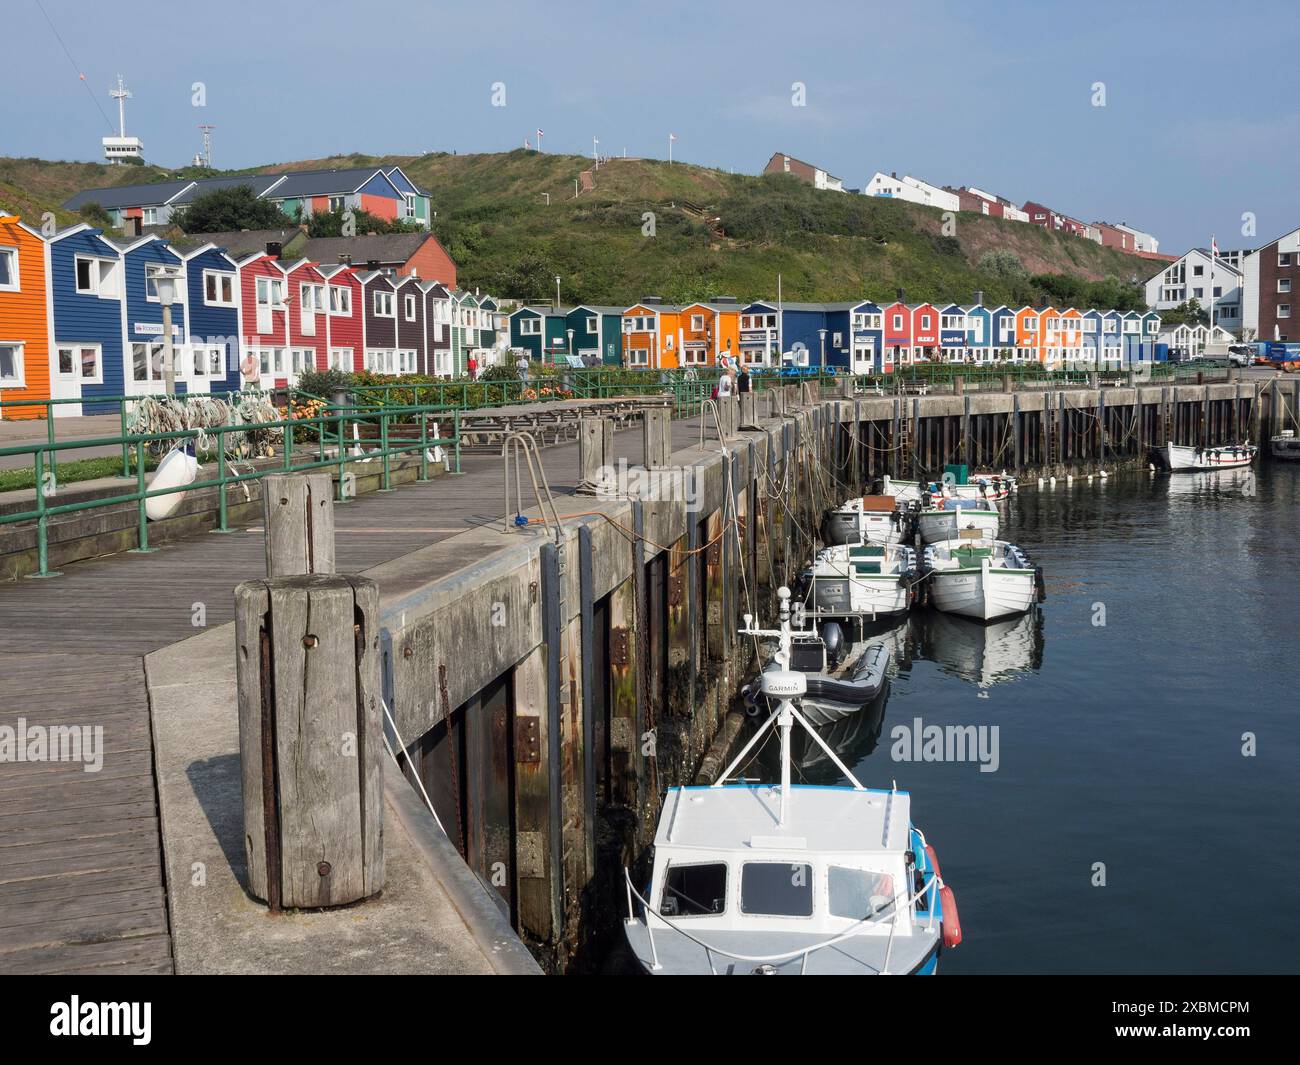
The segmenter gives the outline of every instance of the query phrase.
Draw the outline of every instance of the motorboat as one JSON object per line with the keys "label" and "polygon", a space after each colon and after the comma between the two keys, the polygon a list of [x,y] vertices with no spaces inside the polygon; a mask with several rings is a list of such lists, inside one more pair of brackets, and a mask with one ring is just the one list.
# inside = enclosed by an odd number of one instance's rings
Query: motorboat
{"label": "motorboat", "polygon": [[[789,588],[779,588],[780,629],[762,631],[747,614],[742,635],[777,640],[776,668],[762,672],[761,691],[775,708],[713,785],[669,789],[659,816],[649,883],[639,890],[625,869],[628,912],[624,924],[627,941],[639,964],[650,974],[870,975],[935,973],[941,951],[962,942],[953,889],[944,882],[935,851],[911,820],[911,797],[905,790],[866,788],[823,740],[798,706],[808,691],[807,674],[792,667],[794,652]],[[822,750],[846,782],[835,786],[793,786],[791,736],[797,727]],[[780,736],[779,783],[757,783],[737,776],[771,732]]]}
{"label": "motorboat", "polygon": [[1008,542],[989,538],[962,537],[932,544],[926,547],[923,559],[929,602],[939,610],[984,621],[1025,613],[1044,597],[1044,582],[1041,567],[1035,567],[1021,548]]}
{"label": "motorboat", "polygon": [[994,505],[976,503],[965,500],[946,498],[931,501],[931,505],[921,510],[917,518],[918,529],[923,543],[930,544],[957,538],[964,532],[976,531],[983,537],[996,538],[1000,530],[999,512]]}
{"label": "motorboat", "polygon": [[938,480],[924,481],[897,480],[888,476],[881,478],[881,492],[893,495],[903,502],[923,502],[926,495],[969,500],[990,503],[1007,499],[1018,488],[1015,477],[1005,472],[965,474],[963,467],[957,472],[946,471],[944,477]]}
{"label": "motorboat", "polygon": [[1300,438],[1297,438],[1294,430],[1284,430],[1270,439],[1270,452],[1273,458],[1285,461],[1300,461]]}
{"label": "motorboat", "polygon": [[868,495],[848,500],[839,506],[828,509],[823,517],[820,530],[823,543],[831,546],[862,544],[886,545],[907,542],[912,534],[910,510],[892,495]]}
{"label": "motorboat", "polygon": [[1167,444],[1162,448],[1153,449],[1152,456],[1158,466],[1171,472],[1199,471],[1228,469],[1249,466],[1255,458],[1259,448],[1251,444],[1230,444],[1204,447]]}
{"label": "motorboat", "polygon": [[905,613],[913,601],[912,584],[918,576],[916,552],[912,548],[901,544],[879,545],[866,544],[857,546],[839,545],[820,549],[802,576],[803,588],[818,617],[855,620],[860,634],[862,622]]}

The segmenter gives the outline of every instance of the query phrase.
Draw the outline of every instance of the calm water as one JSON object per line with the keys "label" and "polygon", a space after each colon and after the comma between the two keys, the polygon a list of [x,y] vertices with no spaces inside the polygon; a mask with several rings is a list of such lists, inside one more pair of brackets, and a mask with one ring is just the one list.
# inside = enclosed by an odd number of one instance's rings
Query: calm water
{"label": "calm water", "polygon": [[[869,787],[896,783],[913,794],[913,818],[937,849],[945,877],[956,891],[965,940],[941,962],[944,972],[1230,972],[1299,970],[1300,915],[1293,904],[1300,875],[1300,690],[1296,683],[1300,615],[1300,467],[1271,467],[1257,472],[1128,477],[1023,491],[1007,507],[1004,536],[1024,546],[1047,573],[1048,599],[1034,616],[988,627],[923,610],[891,632],[900,665],[873,744],[870,712],[841,739],[850,764]],[[927,725],[997,725],[1000,761],[997,772],[981,773],[976,763],[901,762],[891,758],[891,730],[918,717]],[[1258,737],[1256,757],[1241,754],[1246,731]],[[1105,862],[1106,887],[1090,885],[1096,862]],[[807,780],[827,780],[825,765],[808,765]],[[1103,604],[1105,626],[1094,623]]]}

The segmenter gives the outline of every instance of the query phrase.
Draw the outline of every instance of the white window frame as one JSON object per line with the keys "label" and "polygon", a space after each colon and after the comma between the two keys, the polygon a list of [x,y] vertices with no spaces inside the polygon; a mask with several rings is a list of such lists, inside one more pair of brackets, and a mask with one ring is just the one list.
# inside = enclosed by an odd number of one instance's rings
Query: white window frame
{"label": "white window frame", "polygon": [[702,332],[704,329],[704,315],[700,314],[691,316],[691,332]]}
{"label": "white window frame", "polygon": [[707,365],[708,361],[708,355],[706,350],[702,348],[687,348],[684,353],[684,361],[686,365]]}
{"label": "white window frame", "polygon": [[520,336],[537,336],[541,335],[541,319],[536,317],[527,317],[520,320]]}
{"label": "white window frame", "polygon": [[[372,294],[372,310],[375,317],[396,318],[394,293],[386,290],[375,290]],[[380,307],[387,307],[386,311]]]}
{"label": "white window frame", "polygon": [[650,353],[648,348],[630,348],[628,355],[628,362],[629,366],[650,366]]}
{"label": "white window frame", "polygon": [[141,225],[158,225],[157,217],[158,207],[143,207],[141,213]]}
{"label": "white window frame", "polygon": [[329,288],[329,314],[339,316],[351,317],[351,286],[331,284]]}
{"label": "white window frame", "polygon": [[[98,296],[100,291],[100,275],[98,267],[99,260],[94,257],[82,255],[74,255],[74,291],[78,295]],[[83,263],[87,265],[90,275],[90,287],[83,289],[80,279],[80,268]]]}
{"label": "white window frame", "polygon": [[[165,381],[165,343],[161,340],[154,341],[132,341],[129,346],[130,370],[130,383],[137,385],[143,384],[160,383]],[[135,375],[135,356],[139,348],[144,348],[146,355],[146,374],[143,378]],[[183,368],[185,363],[183,345],[176,345],[173,349],[173,365],[177,368]],[[175,375],[177,379],[183,379],[188,376],[178,371]],[[158,356],[156,364],[157,369],[155,377],[155,355]]]}
{"label": "white window frame", "polygon": [[[234,272],[205,269],[203,273],[203,302],[205,306],[214,307],[236,307],[238,294],[237,277]],[[218,295],[223,282],[229,283],[229,299],[210,299],[208,295],[208,284],[209,278],[217,279],[218,287]]]}
{"label": "white window frame", "polygon": [[144,273],[146,302],[157,303],[161,302],[156,290],[156,281],[160,276],[164,276],[171,271],[177,271],[173,276],[176,283],[176,298],[173,304],[181,304],[185,302],[185,276],[183,270],[171,264],[161,263],[146,263]]}
{"label": "white window frame", "polygon": [[416,297],[411,294],[404,294],[403,299],[403,312],[405,321],[412,322],[416,321]]}
{"label": "white window frame", "polygon": [[1287,304],[1277,304],[1277,318],[1282,319],[1289,319],[1291,316],[1291,306],[1288,302]]}
{"label": "white window frame", "polygon": [[0,376],[0,389],[9,388],[25,388],[25,341],[0,340],[0,348],[13,348],[14,372],[11,376]]}
{"label": "white window frame", "polygon": [[10,263],[9,275],[12,280],[7,283],[0,284],[0,291],[13,292],[21,291],[21,259],[18,248],[9,246],[0,246],[0,255],[9,259]]}
{"label": "white window frame", "polygon": [[329,368],[349,371],[353,370],[353,348],[330,348],[328,362]]}
{"label": "white window frame", "polygon": [[[75,342],[56,343],[54,364],[55,372],[61,379],[82,384],[103,384],[103,355],[102,344],[95,342],[80,343]],[[84,376],[81,371],[80,353],[86,350],[95,350],[95,373],[89,377]],[[70,352],[72,361],[72,370],[64,372],[60,363],[61,356],[64,351]]]}
{"label": "white window frame", "polygon": [[595,316],[590,316],[586,319],[587,333],[589,335],[598,335],[599,330],[598,325],[598,318]]}
{"label": "white window frame", "polygon": [[1292,290],[1291,278],[1277,278],[1277,294],[1290,294]]}

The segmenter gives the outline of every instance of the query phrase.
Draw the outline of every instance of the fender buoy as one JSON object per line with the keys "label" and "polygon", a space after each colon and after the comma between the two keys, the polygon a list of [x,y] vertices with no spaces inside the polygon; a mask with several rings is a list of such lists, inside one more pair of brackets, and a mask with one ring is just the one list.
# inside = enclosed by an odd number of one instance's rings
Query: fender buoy
{"label": "fender buoy", "polygon": [[941,874],[936,852],[932,844],[927,844],[925,850],[928,864],[933,875],[937,876],[941,878]]}
{"label": "fender buoy", "polygon": [[[192,443],[183,447],[173,449],[162,459],[146,488],[151,491],[167,488],[176,488],[192,483],[196,478],[200,466],[192,450]],[[145,502],[146,515],[149,521],[163,520],[178,510],[187,493],[183,492],[174,492],[170,494],[147,498]]]}
{"label": "fender buoy", "polygon": [[959,945],[962,940],[961,928],[953,890],[946,885],[940,889],[940,897],[943,915],[941,925],[943,943],[946,948],[953,948]]}

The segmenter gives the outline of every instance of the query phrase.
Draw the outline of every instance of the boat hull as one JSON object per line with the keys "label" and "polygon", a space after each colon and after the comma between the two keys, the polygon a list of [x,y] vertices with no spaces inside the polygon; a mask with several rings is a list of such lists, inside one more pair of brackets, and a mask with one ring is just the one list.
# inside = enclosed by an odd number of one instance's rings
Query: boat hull
{"label": "boat hull", "polygon": [[1282,435],[1273,437],[1270,442],[1270,453],[1274,459],[1282,461],[1291,461],[1300,462],[1300,439],[1292,435]]}
{"label": "boat hull", "polygon": [[929,593],[931,602],[938,610],[983,621],[988,621],[1024,613],[1032,608],[1037,596],[1035,573],[1031,570],[1012,570],[989,567],[979,569],[937,570],[931,572]]}
{"label": "boat hull", "polygon": [[1160,465],[1171,472],[1190,472],[1239,468],[1251,465],[1257,453],[1257,448],[1251,445],[1200,448],[1189,446],[1167,444],[1162,448],[1155,450],[1154,456]]}
{"label": "boat hull", "polygon": [[996,539],[999,533],[999,514],[994,510],[974,510],[955,509],[924,511],[918,516],[918,527],[923,543],[932,544],[952,539],[958,539],[962,530],[978,529],[982,537]]}

